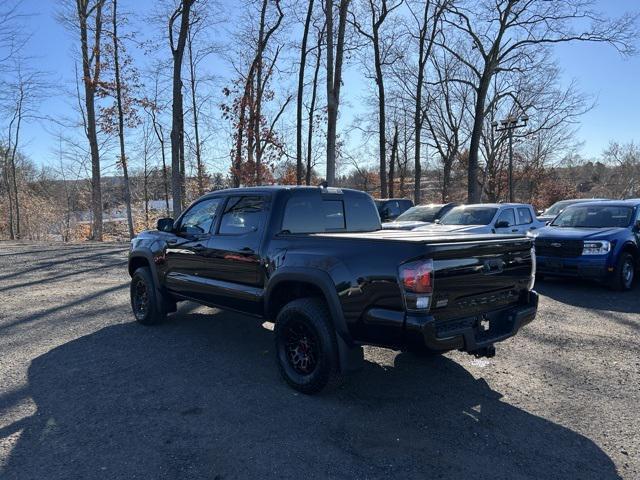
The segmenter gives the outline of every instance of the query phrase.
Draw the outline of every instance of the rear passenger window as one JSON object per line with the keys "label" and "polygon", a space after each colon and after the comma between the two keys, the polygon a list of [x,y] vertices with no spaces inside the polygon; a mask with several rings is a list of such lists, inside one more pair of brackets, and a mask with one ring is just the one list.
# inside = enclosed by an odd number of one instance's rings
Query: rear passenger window
{"label": "rear passenger window", "polygon": [[230,197],[225,207],[219,230],[219,234],[225,234],[240,235],[252,232],[257,232],[261,230],[264,224],[266,217],[266,213],[264,209],[264,198],[260,196],[245,196],[241,197]]}
{"label": "rear passenger window", "polygon": [[532,216],[530,211],[529,208],[523,207],[517,209],[518,219],[518,225],[529,224],[533,222]]}
{"label": "rear passenger window", "polygon": [[345,230],[345,218],[344,205],[342,200],[322,200],[320,203],[322,210],[319,212],[316,206],[320,205],[315,198],[307,196],[294,196],[287,201],[283,218],[282,229],[291,233],[317,233],[329,231],[338,231]]}

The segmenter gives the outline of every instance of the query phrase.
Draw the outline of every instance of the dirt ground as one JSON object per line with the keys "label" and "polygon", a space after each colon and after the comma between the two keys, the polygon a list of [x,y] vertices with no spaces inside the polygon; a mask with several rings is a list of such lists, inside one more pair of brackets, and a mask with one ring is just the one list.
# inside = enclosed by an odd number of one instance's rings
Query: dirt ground
{"label": "dirt ground", "polygon": [[127,246],[122,244],[0,244],[0,479],[76,479],[391,478],[414,479],[451,478],[578,478],[583,479],[640,478],[640,285],[632,292],[618,294],[594,284],[552,280],[540,283],[541,303],[538,318],[516,337],[498,345],[496,358],[479,360],[457,352],[429,359],[379,348],[366,348],[365,367],[337,391],[310,397],[295,393],[280,379],[275,364],[271,331],[255,319],[186,303],[162,326],[146,327],[134,323],[128,302]]}

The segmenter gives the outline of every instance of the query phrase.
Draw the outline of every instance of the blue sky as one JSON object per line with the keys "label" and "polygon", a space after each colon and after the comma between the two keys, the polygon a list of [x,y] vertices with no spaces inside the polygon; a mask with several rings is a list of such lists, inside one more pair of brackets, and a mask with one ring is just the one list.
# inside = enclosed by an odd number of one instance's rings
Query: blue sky
{"label": "blue sky", "polygon": [[[595,96],[597,101],[596,107],[582,117],[578,137],[583,143],[581,152],[584,156],[593,157],[598,156],[611,140],[628,141],[640,141],[638,114],[640,110],[640,56],[624,59],[609,46],[582,43],[556,47],[556,55],[566,81],[577,80],[579,88],[585,93]],[[33,30],[27,54],[38,59],[39,68],[52,74],[52,82],[60,86],[59,92],[43,101],[42,112],[54,116],[70,114],[70,99],[65,98],[64,92],[69,90],[74,75],[73,46],[74,39],[55,18],[57,1],[23,0],[21,10],[34,14],[28,21],[29,28]],[[56,127],[39,123],[30,123],[24,130],[24,149],[29,157],[41,164],[46,164],[58,147],[58,141],[52,133]],[[341,93],[352,111],[343,111],[343,119],[354,116],[360,103],[357,97],[364,90],[355,67],[346,76],[347,81]],[[599,9],[610,15],[616,15],[640,7],[638,0],[599,0]],[[139,10],[154,5],[152,0],[132,1],[122,0],[120,10],[135,8]]]}

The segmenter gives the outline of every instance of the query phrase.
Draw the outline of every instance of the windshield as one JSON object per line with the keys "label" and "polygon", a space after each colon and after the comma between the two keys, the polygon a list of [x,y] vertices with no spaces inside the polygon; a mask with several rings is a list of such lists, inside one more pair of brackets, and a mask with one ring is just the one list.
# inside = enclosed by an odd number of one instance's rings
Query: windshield
{"label": "windshield", "polygon": [[632,207],[620,206],[590,205],[575,205],[563,211],[550,225],[560,227],[589,228],[604,228],[627,227],[630,223],[633,212]]}
{"label": "windshield", "polygon": [[573,203],[574,202],[568,201],[560,201],[555,203],[545,211],[544,210],[544,215],[549,216],[555,216],[559,214],[560,212]]}
{"label": "windshield", "polygon": [[419,206],[413,207],[409,209],[398,217],[395,221],[412,221],[433,222],[436,216],[443,206],[439,205],[432,205],[430,206]]}
{"label": "windshield", "polygon": [[494,207],[473,207],[459,206],[461,207],[456,207],[442,217],[440,223],[446,225],[488,225],[495,215],[498,209]]}

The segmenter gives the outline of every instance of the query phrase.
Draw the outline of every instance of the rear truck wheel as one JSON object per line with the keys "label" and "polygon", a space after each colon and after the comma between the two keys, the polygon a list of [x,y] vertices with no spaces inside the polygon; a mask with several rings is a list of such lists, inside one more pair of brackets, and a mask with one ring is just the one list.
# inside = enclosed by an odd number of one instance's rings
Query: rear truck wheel
{"label": "rear truck wheel", "polygon": [[159,308],[159,298],[150,271],[148,267],[139,267],[134,273],[131,280],[130,289],[131,304],[134,316],[137,322],[146,325],[155,325],[165,320],[166,314],[163,309]]}
{"label": "rear truck wheel", "polygon": [[292,301],[284,306],[277,315],[275,326],[275,338],[277,359],[280,372],[286,382],[293,388],[305,394],[311,394],[319,392],[328,386],[335,387],[341,382],[342,378],[339,366],[339,355],[335,330],[332,323],[329,311],[323,300],[316,298],[300,298]]}
{"label": "rear truck wheel", "polygon": [[633,256],[627,252],[623,252],[618,260],[614,271],[613,278],[612,289],[619,291],[623,291],[630,290],[632,287],[635,275],[635,261]]}

